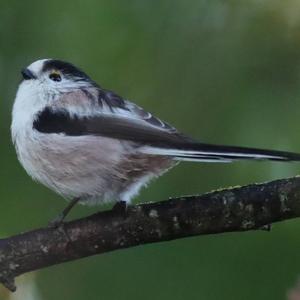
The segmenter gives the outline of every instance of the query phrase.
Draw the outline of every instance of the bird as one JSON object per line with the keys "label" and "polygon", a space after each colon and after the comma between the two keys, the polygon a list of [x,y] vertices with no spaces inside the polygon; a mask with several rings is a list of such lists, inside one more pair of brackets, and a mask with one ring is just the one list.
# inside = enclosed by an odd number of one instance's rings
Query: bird
{"label": "bird", "polygon": [[49,58],[36,60],[21,71],[22,78],[17,91],[12,111],[11,135],[19,161],[29,175],[36,181],[44,185],[60,195],[70,203],[54,220],[54,224],[61,223],[75,204],[94,205],[110,202],[126,206],[151,180],[158,177],[182,161],[225,163],[240,160],[300,161],[300,154],[289,152],[233,146],[211,144],[200,142],[182,133],[174,127],[151,114],[138,105],[99,85],[83,71],[71,63],[62,60]]}

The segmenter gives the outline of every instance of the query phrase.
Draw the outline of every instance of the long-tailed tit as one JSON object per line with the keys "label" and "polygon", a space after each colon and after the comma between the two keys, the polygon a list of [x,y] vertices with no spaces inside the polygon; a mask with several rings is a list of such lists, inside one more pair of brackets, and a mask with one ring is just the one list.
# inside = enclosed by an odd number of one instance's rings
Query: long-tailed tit
{"label": "long-tailed tit", "polygon": [[215,145],[198,142],[178,131],[170,125],[162,121],[140,107],[110,91],[104,89],[96,83],[85,73],[70,63],[52,59],[37,60],[22,71],[23,79],[19,87],[14,104],[11,131],[19,160],[27,172],[32,178],[48,187],[67,199],[72,200],[61,216],[61,221],[77,201],[83,204],[95,204],[113,201],[123,201],[128,202],[152,179],[160,175],[181,161],[210,162],[228,162],[247,159],[285,161],[300,161],[300,155],[295,153],[230,146]]}

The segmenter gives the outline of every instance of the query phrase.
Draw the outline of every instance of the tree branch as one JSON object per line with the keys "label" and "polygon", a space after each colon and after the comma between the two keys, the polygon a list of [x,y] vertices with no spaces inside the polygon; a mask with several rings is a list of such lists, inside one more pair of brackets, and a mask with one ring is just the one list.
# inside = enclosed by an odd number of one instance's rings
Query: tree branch
{"label": "tree branch", "polygon": [[171,199],[166,201],[129,206],[126,211],[116,209],[97,213],[88,217],[66,223],[58,229],[42,228],[0,240],[0,281],[13,292],[16,288],[14,282],[15,277],[24,273],[60,263],[110,251],[144,244],[171,240],[191,236],[227,232],[252,230],[261,228],[265,225],[300,216],[300,177],[280,180],[267,183],[224,189],[197,196],[187,196]]}

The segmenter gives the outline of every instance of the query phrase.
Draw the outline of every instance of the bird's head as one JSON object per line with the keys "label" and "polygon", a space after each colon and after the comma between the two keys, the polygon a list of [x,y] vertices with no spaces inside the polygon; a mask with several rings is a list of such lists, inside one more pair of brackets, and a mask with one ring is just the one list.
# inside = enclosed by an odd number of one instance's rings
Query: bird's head
{"label": "bird's head", "polygon": [[21,72],[23,79],[19,87],[26,87],[33,90],[36,89],[37,92],[43,90],[48,93],[58,94],[62,92],[67,92],[82,88],[91,86],[95,86],[95,83],[91,80],[89,76],[77,67],[70,63],[59,60],[53,59],[42,59],[34,62],[28,66],[24,68]]}
{"label": "bird's head", "polygon": [[[74,65],[70,63],[55,59],[42,59],[34,62],[28,66],[22,69],[21,73],[23,78],[19,86],[14,105],[13,112],[13,116],[18,116],[18,120],[30,123],[45,107],[53,107],[57,105],[65,106],[69,111],[85,111],[87,106],[91,106],[92,101],[94,96],[100,87],[85,73]],[[63,98],[66,103],[62,103]]]}

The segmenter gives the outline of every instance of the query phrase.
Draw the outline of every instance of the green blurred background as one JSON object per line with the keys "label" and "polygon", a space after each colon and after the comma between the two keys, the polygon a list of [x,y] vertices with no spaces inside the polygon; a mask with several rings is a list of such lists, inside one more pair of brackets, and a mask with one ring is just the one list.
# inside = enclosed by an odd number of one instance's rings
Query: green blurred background
{"label": "green blurred background", "polygon": [[[0,208],[0,232],[3,237],[45,225],[67,204],[61,198],[42,186],[33,182],[18,163],[10,138],[11,107],[20,77],[19,70],[36,59],[49,57],[67,60],[81,67],[103,86],[131,99],[194,137],[210,142],[287,150],[300,152],[299,124],[300,96],[300,2],[296,0],[205,1],[201,0],[140,0],[34,1],[0,0],[0,157],[1,161]],[[286,290],[296,281],[300,272],[300,222],[290,221],[273,226],[272,232],[251,232],[198,237],[118,251],[52,267],[38,272],[33,279],[39,294],[35,299],[49,300],[56,299],[88,300],[105,299],[206,299],[246,299],[285,299]],[[183,163],[145,189],[136,201],[155,201],[178,195],[200,193],[221,187],[264,181],[296,175],[300,168],[297,164],[243,162],[231,164],[218,165]],[[72,218],[89,214],[103,208],[77,207],[72,214]],[[21,299],[29,300],[20,287],[18,292]]]}

